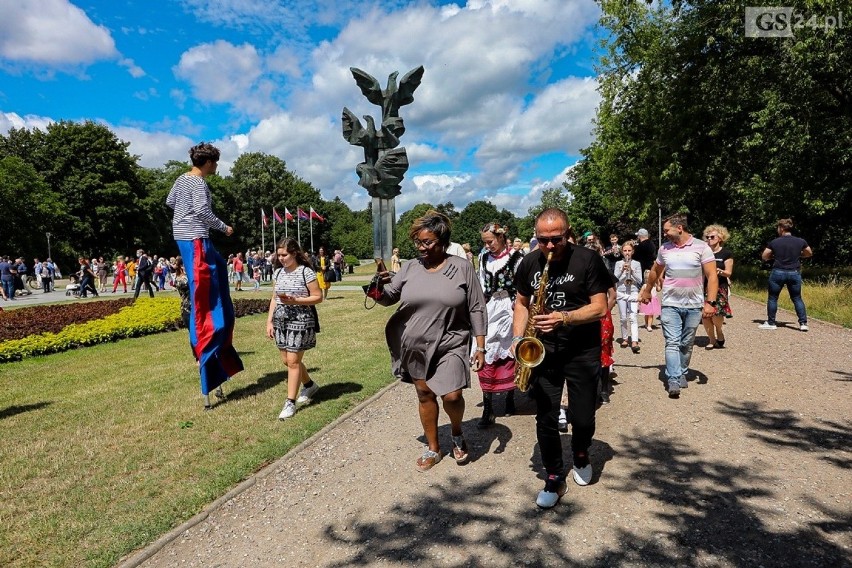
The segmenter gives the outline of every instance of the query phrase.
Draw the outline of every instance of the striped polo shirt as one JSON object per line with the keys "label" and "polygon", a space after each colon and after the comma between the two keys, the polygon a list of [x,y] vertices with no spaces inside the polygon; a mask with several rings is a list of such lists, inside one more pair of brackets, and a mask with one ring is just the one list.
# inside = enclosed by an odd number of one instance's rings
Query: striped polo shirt
{"label": "striped polo shirt", "polygon": [[683,245],[678,246],[670,242],[665,243],[659,250],[656,263],[665,267],[661,302],[662,306],[685,308],[702,308],[704,302],[703,271],[703,265],[709,263],[715,263],[715,257],[709,246],[703,241],[691,236]]}
{"label": "striped polo shirt", "polygon": [[191,240],[209,237],[209,229],[215,229],[224,232],[228,226],[211,211],[211,194],[208,186],[202,177],[194,175],[182,174],[175,182],[166,200],[166,204],[174,210],[172,226],[174,240]]}

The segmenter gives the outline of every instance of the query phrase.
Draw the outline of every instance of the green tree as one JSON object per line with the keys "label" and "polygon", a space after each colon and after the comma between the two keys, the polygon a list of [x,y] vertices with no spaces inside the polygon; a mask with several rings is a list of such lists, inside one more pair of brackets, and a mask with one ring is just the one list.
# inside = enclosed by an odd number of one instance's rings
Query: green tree
{"label": "green tree", "polygon": [[[0,225],[0,240],[3,244],[3,252],[13,256],[23,256],[29,264],[35,255],[42,259],[46,258],[48,253],[46,233],[57,232],[65,215],[65,209],[59,197],[40,176],[33,166],[16,156],[7,156],[0,159],[0,217],[3,221]],[[61,254],[61,244],[54,250]]]}

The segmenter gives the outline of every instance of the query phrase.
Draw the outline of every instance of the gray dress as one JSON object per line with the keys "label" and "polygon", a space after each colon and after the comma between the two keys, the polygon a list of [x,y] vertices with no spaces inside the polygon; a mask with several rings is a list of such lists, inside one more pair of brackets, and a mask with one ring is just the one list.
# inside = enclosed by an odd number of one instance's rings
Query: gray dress
{"label": "gray dress", "polygon": [[390,318],[386,327],[386,338],[391,354],[393,375],[405,382],[424,378],[433,392],[439,396],[470,386],[470,368],[469,359],[471,336],[485,335],[487,326],[486,302],[472,264],[461,257],[449,256],[441,270],[434,272],[427,272],[418,259],[406,262],[385,288],[380,304],[387,306],[400,302],[400,306]]}

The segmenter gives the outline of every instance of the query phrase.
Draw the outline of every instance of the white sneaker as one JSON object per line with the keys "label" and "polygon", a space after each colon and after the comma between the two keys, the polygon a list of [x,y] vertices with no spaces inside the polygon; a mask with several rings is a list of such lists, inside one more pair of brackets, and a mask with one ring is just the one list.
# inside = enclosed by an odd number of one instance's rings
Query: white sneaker
{"label": "white sneaker", "polygon": [[759,329],[766,330],[776,330],[777,326],[766,321],[767,322],[765,322],[759,326]]}
{"label": "white sneaker", "polygon": [[572,472],[573,478],[576,483],[581,486],[587,486],[591,482],[592,478],[593,472],[591,464],[587,464],[586,466],[579,468],[575,466],[572,468]]}
{"label": "white sneaker", "polygon": [[808,325],[803,323],[804,324],[800,324],[799,327],[800,331],[806,332],[809,331]]}
{"label": "white sneaker", "polygon": [[296,401],[299,404],[309,403],[315,393],[319,390],[319,386],[315,381],[312,387],[302,387],[300,394]]}
{"label": "white sneaker", "polygon": [[566,412],[564,408],[561,408],[559,413],[558,422],[558,430],[561,432],[567,432],[568,428],[568,424]]}
{"label": "white sneaker", "polygon": [[287,400],[279,416],[279,420],[284,420],[289,418],[293,416],[296,412],[296,406],[294,402]]}

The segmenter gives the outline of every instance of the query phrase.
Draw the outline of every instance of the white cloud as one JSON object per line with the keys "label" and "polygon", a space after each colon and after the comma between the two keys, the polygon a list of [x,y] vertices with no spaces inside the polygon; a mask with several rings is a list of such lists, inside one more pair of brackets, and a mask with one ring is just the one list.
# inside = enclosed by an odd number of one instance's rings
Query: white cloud
{"label": "white cloud", "polygon": [[254,117],[258,117],[278,111],[278,107],[272,100],[272,95],[275,85],[270,81],[263,78],[263,60],[254,46],[246,43],[238,46],[223,40],[218,40],[212,43],[203,44],[193,47],[182,54],[179,62],[173,69],[176,76],[189,83],[196,98],[204,102],[228,103],[238,110]]}
{"label": "white cloud", "polygon": [[166,132],[152,132],[133,127],[107,125],[116,135],[120,139],[130,143],[128,151],[132,154],[140,156],[140,166],[154,168],[160,168],[170,160],[188,161],[188,149],[197,142],[185,136],[171,134]]}
{"label": "white cloud", "polygon": [[110,33],[105,27],[97,25],[80,9],[66,0],[40,0],[10,1],[3,1],[3,15],[0,19],[0,57],[16,62],[57,67],[83,65],[99,60],[118,58],[118,53]]}
{"label": "white cloud", "polygon": [[0,134],[7,134],[11,128],[22,129],[38,129],[44,131],[49,124],[56,122],[52,118],[33,115],[26,115],[22,117],[16,113],[8,113],[0,111]]}

